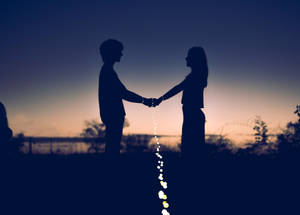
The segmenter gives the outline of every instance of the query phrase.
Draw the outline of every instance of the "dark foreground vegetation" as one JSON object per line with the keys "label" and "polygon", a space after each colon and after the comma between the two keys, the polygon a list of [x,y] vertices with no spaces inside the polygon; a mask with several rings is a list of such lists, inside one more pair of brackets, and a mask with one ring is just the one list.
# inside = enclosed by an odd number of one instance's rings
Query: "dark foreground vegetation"
{"label": "dark foreground vegetation", "polygon": [[[119,163],[106,159],[103,154],[93,155],[36,155],[20,157],[18,159],[2,161],[3,168],[2,172],[1,193],[3,197],[1,210],[9,210],[11,214],[23,213],[30,214],[42,214],[46,213],[61,214],[79,213],[84,214],[161,214],[162,206],[157,194],[160,188],[156,166],[158,161],[153,153],[128,153],[122,155]],[[169,210],[171,214],[249,214],[269,214],[282,210],[282,214],[299,214],[299,160],[299,156],[285,157],[253,157],[248,159],[223,157],[219,159],[209,156],[208,148],[203,148],[199,159],[184,163],[180,158],[178,153],[162,153],[165,161],[164,176],[169,185],[166,192],[170,206]]]}
{"label": "dark foreground vegetation", "polygon": [[[196,157],[183,161],[178,152],[163,152],[164,168],[164,177],[168,184],[167,193],[170,214],[180,215],[191,214],[253,214],[257,215],[282,214],[286,215],[300,214],[299,200],[300,192],[300,113],[298,106],[295,113],[299,117],[298,121],[289,123],[284,131],[278,135],[275,143],[267,142],[266,125],[259,120],[255,129],[256,143],[244,149],[234,149],[224,139],[208,140],[207,144],[203,145]],[[122,153],[119,161],[106,158],[104,153],[63,155],[26,155],[18,153],[7,157],[1,157],[1,209],[6,214],[84,214],[88,215],[97,214],[105,215],[124,214],[161,214],[162,204],[158,197],[158,192],[161,188],[158,178],[157,159],[154,152],[139,150],[142,152]]]}

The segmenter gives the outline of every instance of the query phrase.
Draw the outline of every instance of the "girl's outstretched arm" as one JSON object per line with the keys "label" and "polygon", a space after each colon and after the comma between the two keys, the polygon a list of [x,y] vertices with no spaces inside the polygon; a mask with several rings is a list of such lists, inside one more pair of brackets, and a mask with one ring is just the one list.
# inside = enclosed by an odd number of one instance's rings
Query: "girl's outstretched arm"
{"label": "girl's outstretched arm", "polygon": [[159,100],[166,100],[172,97],[180,92],[184,89],[185,80],[183,81],[182,82],[171,89],[169,91],[159,98]]}

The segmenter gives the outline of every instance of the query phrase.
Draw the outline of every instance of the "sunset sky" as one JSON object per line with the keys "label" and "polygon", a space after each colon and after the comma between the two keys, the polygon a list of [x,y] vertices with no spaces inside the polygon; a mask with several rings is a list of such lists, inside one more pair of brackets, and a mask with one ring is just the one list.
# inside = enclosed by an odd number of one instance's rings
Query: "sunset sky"
{"label": "sunset sky", "polygon": [[[253,119],[258,115],[268,124],[270,133],[278,132],[288,121],[296,119],[293,112],[300,101],[300,24],[300,1],[295,0],[279,1],[250,0],[246,1],[181,1],[177,3],[173,1],[129,1],[125,0],[93,1],[43,1],[1,1],[0,8],[0,100],[6,107],[10,126],[15,133],[22,132],[26,135],[45,136],[78,136],[84,126],[84,120],[100,119],[97,94],[98,84],[98,77],[102,62],[98,50],[100,43],[109,38],[119,39],[124,45],[123,58],[115,67],[120,79],[128,89],[146,97],[158,97],[183,79],[190,71],[185,65],[185,57],[189,48],[193,46],[203,46],[207,54],[209,70],[208,86],[205,92],[205,106],[204,110],[207,119],[206,128],[207,133],[224,134],[237,139],[252,134]],[[158,133],[163,134],[180,135],[182,120],[180,94],[162,103],[155,111],[155,117],[159,120]],[[154,110],[140,104],[124,102],[130,127],[125,129],[123,133],[153,133],[152,115]]]}

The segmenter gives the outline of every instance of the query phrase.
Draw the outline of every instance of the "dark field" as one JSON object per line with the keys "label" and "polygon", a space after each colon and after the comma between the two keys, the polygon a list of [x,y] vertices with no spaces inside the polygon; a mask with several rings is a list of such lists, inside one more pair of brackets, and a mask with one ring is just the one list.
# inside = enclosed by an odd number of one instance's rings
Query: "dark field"
{"label": "dark field", "polygon": [[[161,187],[158,180],[157,159],[154,153],[128,153],[122,154],[119,163],[106,159],[103,154],[93,155],[41,155],[25,156],[13,159],[2,161],[3,170],[1,188],[3,197],[1,210],[10,212],[0,214],[43,214],[47,213],[58,214],[153,214],[160,214],[163,208],[162,203],[157,194]],[[164,162],[164,177],[169,184],[166,192],[170,206],[169,210],[170,214],[270,214],[281,211],[279,214],[299,214],[299,161],[296,157],[290,158],[282,158],[260,157],[245,159],[238,158],[234,159],[224,158],[217,159],[206,156],[204,152],[199,155],[199,159],[183,163],[178,153],[162,153]]]}

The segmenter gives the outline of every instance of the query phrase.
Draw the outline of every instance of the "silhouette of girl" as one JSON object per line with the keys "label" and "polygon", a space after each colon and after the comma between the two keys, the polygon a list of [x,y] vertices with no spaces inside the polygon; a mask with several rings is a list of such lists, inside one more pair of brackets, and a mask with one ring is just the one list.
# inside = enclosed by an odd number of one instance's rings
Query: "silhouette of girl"
{"label": "silhouette of girl", "polygon": [[205,87],[207,87],[208,70],[206,54],[202,47],[192,47],[188,52],[186,59],[186,66],[191,68],[191,71],[182,82],[174,87],[158,99],[156,101],[156,105],[163,101],[168,99],[180,92],[183,91],[182,100],[181,100],[183,112],[183,120],[181,146],[181,155],[183,159],[190,158],[195,158],[200,152],[201,147],[205,142],[205,116],[201,109],[204,107],[203,96],[203,92]]}
{"label": "silhouette of girl", "polygon": [[0,101],[0,152],[1,154],[6,153],[6,152],[8,148],[8,143],[10,139],[12,136],[12,131],[8,126],[8,122],[5,107]]}

